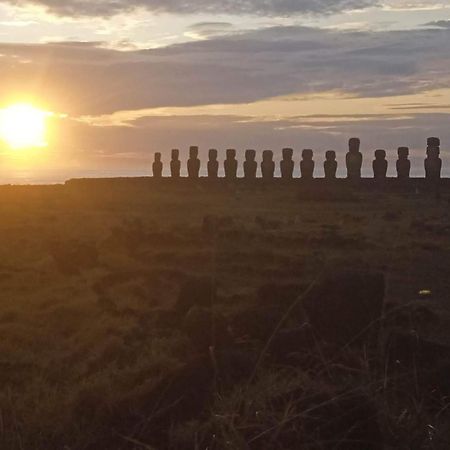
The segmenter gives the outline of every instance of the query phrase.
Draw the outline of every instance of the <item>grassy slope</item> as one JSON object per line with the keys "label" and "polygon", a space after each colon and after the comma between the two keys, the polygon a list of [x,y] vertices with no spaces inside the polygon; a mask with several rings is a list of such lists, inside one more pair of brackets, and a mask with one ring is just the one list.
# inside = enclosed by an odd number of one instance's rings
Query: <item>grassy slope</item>
{"label": "grassy slope", "polygon": [[[433,293],[432,303],[445,310],[450,281],[450,214],[446,197],[439,202],[426,195],[353,192],[346,201],[345,195],[317,198],[312,193],[300,195],[297,188],[278,186],[272,189],[171,185],[125,185],[109,186],[0,187],[0,448],[32,450],[105,448],[95,443],[104,433],[108,434],[117,409],[139,409],[139,399],[169,372],[190,359],[195,351],[181,330],[162,327],[155,311],[165,310],[174,304],[181,281],[188,275],[200,274],[215,278],[219,287],[217,308],[226,316],[232,316],[254,302],[257,289],[265,282],[308,284],[323,267],[365,267],[384,271],[388,280],[387,300],[405,302],[416,299],[418,291],[429,288]],[[317,387],[304,370],[268,367],[244,394],[238,390],[221,399],[216,408],[227,418],[247,394],[257,403],[266,419],[255,428],[254,437],[289,415],[289,404],[277,409],[271,404],[268,386],[276,386],[277,393],[301,388],[316,392],[328,389],[321,383]],[[214,444],[219,448],[247,448],[240,440],[244,434],[227,424],[203,424],[223,431],[222,439],[232,444]],[[182,439],[192,442],[200,425],[194,422],[172,432],[173,448],[187,448]],[[223,229],[216,239],[208,239],[201,230],[205,215],[225,217]],[[146,448],[117,435],[117,444],[110,448]],[[445,324],[432,330],[441,339],[447,339]],[[145,433],[135,433],[133,439],[146,439]],[[253,419],[246,418],[241,420],[248,425]],[[266,448],[277,448],[273,442]]]}

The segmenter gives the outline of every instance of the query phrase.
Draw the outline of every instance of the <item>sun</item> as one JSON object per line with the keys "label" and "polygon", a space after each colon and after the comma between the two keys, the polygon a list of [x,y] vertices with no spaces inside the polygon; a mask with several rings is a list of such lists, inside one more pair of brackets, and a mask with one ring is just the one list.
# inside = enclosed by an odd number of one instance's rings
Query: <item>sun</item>
{"label": "sun", "polygon": [[12,105],[0,110],[0,139],[4,141],[11,149],[22,149],[40,147],[44,147],[47,145],[46,140],[46,129],[48,113],[35,107],[30,104],[22,103]]}

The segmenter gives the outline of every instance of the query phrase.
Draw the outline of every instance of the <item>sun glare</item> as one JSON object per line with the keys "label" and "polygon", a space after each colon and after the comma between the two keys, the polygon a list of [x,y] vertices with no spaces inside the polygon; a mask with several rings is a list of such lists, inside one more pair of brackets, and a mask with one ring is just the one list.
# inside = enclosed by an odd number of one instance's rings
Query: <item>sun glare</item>
{"label": "sun glare", "polygon": [[29,104],[15,104],[0,110],[0,139],[4,141],[11,149],[22,149],[46,146],[46,121],[49,113],[41,110]]}

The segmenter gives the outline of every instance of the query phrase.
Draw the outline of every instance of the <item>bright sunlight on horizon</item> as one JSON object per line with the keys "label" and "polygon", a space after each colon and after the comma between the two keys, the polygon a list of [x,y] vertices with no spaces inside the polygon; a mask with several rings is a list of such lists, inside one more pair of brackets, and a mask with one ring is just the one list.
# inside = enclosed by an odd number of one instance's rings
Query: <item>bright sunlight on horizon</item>
{"label": "bright sunlight on horizon", "polygon": [[20,150],[47,146],[46,136],[47,134],[47,118],[51,113],[41,110],[30,104],[24,103],[16,103],[0,110],[0,139],[10,148],[16,150]]}

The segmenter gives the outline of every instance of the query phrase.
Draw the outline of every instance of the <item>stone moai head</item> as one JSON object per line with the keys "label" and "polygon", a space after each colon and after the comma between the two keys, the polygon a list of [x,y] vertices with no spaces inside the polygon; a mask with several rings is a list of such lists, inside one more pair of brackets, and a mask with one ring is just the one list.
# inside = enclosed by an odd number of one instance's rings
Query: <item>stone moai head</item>
{"label": "stone moai head", "polygon": [[191,146],[189,150],[190,159],[197,159],[198,157],[199,150],[198,146]]}
{"label": "stone moai head", "polygon": [[436,137],[431,137],[427,139],[427,156],[431,158],[438,158],[440,154],[440,139]]}
{"label": "stone moai head", "polygon": [[287,161],[291,161],[293,158],[293,149],[291,148],[285,148],[282,150],[282,154],[283,160]]}
{"label": "stone moai head", "polygon": [[404,160],[408,159],[409,155],[409,148],[407,147],[399,147],[398,150],[398,155],[399,159]]}
{"label": "stone moai head", "polygon": [[329,151],[327,151],[325,155],[326,161],[336,161],[336,152],[331,150]]}
{"label": "stone moai head", "polygon": [[161,162],[161,154],[160,152],[156,152],[154,155],[154,161],[157,162]]}
{"label": "stone moai head", "polygon": [[352,153],[358,153],[360,150],[360,139],[358,138],[351,138],[349,141],[349,152]]}
{"label": "stone moai head", "polygon": [[308,161],[312,161],[313,157],[313,150],[311,149],[304,149],[302,152],[302,156],[303,160]]}
{"label": "stone moai head", "polygon": [[440,153],[440,148],[438,147],[429,147],[427,150],[427,154],[429,158],[434,159],[439,159]]}
{"label": "stone moai head", "polygon": [[338,165],[336,159],[336,152],[331,150],[330,150],[325,153],[325,160],[324,164],[325,176],[326,179],[335,179],[336,177],[337,169]]}
{"label": "stone moai head", "polygon": [[254,162],[256,158],[256,151],[251,149],[247,149],[245,153],[245,160],[248,162]]}
{"label": "stone moai head", "polygon": [[265,150],[262,155],[263,157],[263,162],[272,162],[273,160],[273,151],[269,150]]}
{"label": "stone moai head", "polygon": [[429,137],[427,140],[427,146],[430,147],[440,147],[440,139],[436,137]]}
{"label": "stone moai head", "polygon": [[386,158],[386,151],[382,149],[379,149],[375,151],[375,159],[378,160],[385,160]]}
{"label": "stone moai head", "polygon": [[212,161],[216,161],[218,157],[218,151],[215,149],[210,149],[208,154],[209,156],[209,160]]}
{"label": "stone moai head", "polygon": [[178,161],[179,159],[179,150],[177,149],[173,149],[171,153],[171,159],[174,161]]}
{"label": "stone moai head", "polygon": [[226,152],[226,159],[229,160],[234,160],[236,157],[236,150],[234,149],[227,149]]}

